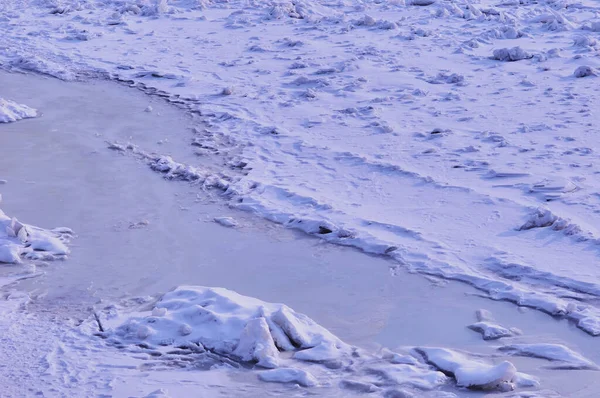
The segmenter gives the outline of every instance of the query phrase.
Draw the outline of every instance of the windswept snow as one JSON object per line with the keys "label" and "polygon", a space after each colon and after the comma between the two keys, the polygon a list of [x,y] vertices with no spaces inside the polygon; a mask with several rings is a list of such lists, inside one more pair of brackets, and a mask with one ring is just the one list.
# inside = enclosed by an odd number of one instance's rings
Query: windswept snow
{"label": "windswept snow", "polygon": [[12,101],[0,98],[0,123],[5,123],[14,122],[23,119],[36,117],[39,114],[36,110],[25,105],[19,104]]}

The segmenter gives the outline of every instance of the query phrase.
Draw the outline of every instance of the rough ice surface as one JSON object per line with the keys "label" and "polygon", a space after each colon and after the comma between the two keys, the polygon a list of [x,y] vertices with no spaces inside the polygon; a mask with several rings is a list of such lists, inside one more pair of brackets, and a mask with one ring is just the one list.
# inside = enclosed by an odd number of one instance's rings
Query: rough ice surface
{"label": "rough ice surface", "polygon": [[469,358],[465,355],[456,351],[443,348],[420,347],[415,350],[422,354],[426,360],[441,371],[455,378],[458,386],[476,389],[508,391],[514,389],[513,381],[517,372],[513,364],[507,361],[502,362],[495,366],[486,364]]}
{"label": "rough ice surface", "polygon": [[505,346],[499,348],[500,351],[508,353],[512,355],[525,356],[537,358],[546,359],[554,363],[550,367],[558,369],[589,369],[596,370],[600,369],[598,365],[587,359],[580,354],[563,345],[557,344],[540,343],[538,344],[513,344]]}
{"label": "rough ice surface", "polygon": [[19,104],[13,101],[1,98],[0,99],[0,123],[5,123],[14,122],[22,119],[31,118],[37,117],[38,111],[25,105]]}

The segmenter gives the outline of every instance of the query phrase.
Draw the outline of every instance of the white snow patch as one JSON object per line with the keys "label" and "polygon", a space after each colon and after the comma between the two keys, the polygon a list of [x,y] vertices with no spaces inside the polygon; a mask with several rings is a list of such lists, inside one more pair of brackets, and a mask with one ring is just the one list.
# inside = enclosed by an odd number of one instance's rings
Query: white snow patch
{"label": "white snow patch", "polygon": [[66,244],[68,243],[73,234],[71,230],[67,228],[60,228],[53,230],[47,230],[33,226],[21,223],[15,218],[8,217],[5,213],[0,210],[0,263],[20,263],[23,258],[48,261],[59,259],[64,259],[70,252]]}
{"label": "white snow patch", "polygon": [[264,381],[268,382],[287,383],[296,383],[304,387],[313,387],[318,385],[318,383],[314,376],[304,370],[292,368],[280,368],[271,370],[265,371],[259,373],[259,378]]}
{"label": "white snow patch", "polygon": [[517,372],[515,367],[512,363],[505,361],[495,366],[476,361],[459,352],[443,348],[420,347],[415,350],[422,354],[428,362],[440,370],[453,376],[456,380],[458,386],[475,389],[509,391],[514,389],[513,381]]}
{"label": "white snow patch", "polygon": [[501,347],[498,349],[504,352],[514,355],[523,356],[546,359],[557,363],[550,367],[557,369],[582,369],[599,370],[599,366],[587,359],[580,354],[563,345],[558,344],[541,343],[537,344],[513,344]]}
{"label": "white snow patch", "polygon": [[22,119],[29,118],[33,118],[38,116],[38,111],[25,105],[19,104],[10,100],[0,98],[0,123],[5,123],[14,122]]}
{"label": "white snow patch", "polygon": [[111,328],[109,334],[129,343],[143,343],[158,346],[162,345],[183,346],[193,343],[220,354],[234,356],[243,361],[252,361],[261,366],[270,368],[277,367],[279,360],[279,352],[276,347],[283,351],[295,351],[299,353],[306,349],[318,347],[322,344],[329,348],[328,358],[340,358],[350,353],[350,347],[305,315],[297,313],[285,305],[266,303],[254,298],[243,296],[223,288],[212,288],[192,286],[180,286],[162,297],[156,304],[156,309],[161,309],[160,316],[150,311],[137,313],[126,317],[118,317],[108,320],[105,326]]}

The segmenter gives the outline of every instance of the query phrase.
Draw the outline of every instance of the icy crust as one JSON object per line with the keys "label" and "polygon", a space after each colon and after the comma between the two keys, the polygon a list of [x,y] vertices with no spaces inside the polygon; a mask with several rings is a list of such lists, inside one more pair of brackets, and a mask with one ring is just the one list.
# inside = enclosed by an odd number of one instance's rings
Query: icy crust
{"label": "icy crust", "polygon": [[48,261],[66,258],[70,251],[66,245],[72,236],[72,231],[67,228],[59,228],[51,230],[47,230],[21,223],[15,218],[9,217],[0,209],[0,263],[20,263],[23,258],[34,260],[41,260]]}
{"label": "icy crust", "polygon": [[375,353],[350,346],[308,317],[282,304],[267,303],[255,298],[247,297],[226,289],[195,286],[180,286],[156,300],[130,300],[140,306],[140,311],[129,312],[109,305],[86,324],[87,332],[102,336],[109,344],[119,347],[141,347],[154,355],[173,362],[180,360],[177,355],[198,355],[187,360],[202,363],[208,355],[213,361],[206,369],[214,366],[214,360],[228,367],[248,368],[254,365],[260,379],[267,382],[294,383],[305,387],[338,384],[340,388],[360,392],[382,392],[384,396],[412,390],[418,396],[435,396],[436,390],[455,379],[458,386],[467,388],[503,391],[517,387],[538,386],[530,376],[517,373],[515,367],[509,362],[493,365],[484,362],[481,358],[473,359],[473,355],[440,348],[405,348],[401,354],[384,349]]}
{"label": "icy crust", "polygon": [[19,104],[10,100],[0,98],[0,123],[8,123],[17,121],[22,119],[31,118],[37,117],[38,111],[25,105]]}
{"label": "icy crust", "polygon": [[151,313],[142,313],[126,320],[114,329],[114,335],[127,342],[143,341],[156,346],[167,345],[181,346],[193,343],[220,354],[233,356],[241,361],[254,362],[265,368],[276,368],[280,361],[279,351],[292,351],[296,359],[310,361],[317,361],[335,360],[351,353],[351,348],[325,329],[303,314],[297,313],[285,305],[265,303],[257,299],[243,296],[226,289],[188,286],[181,286],[161,297]]}

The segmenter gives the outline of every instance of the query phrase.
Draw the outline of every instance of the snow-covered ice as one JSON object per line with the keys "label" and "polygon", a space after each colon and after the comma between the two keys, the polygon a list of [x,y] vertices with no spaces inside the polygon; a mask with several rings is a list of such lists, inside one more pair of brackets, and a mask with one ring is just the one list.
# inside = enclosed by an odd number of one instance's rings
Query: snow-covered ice
{"label": "snow-covered ice", "polygon": [[[599,198],[597,126],[598,33],[600,28],[596,3],[589,1],[369,1],[353,0],[251,1],[25,0],[0,3],[0,67],[14,72],[34,73],[67,81],[94,79],[114,80],[171,103],[187,112],[197,126],[185,137],[167,127],[152,145],[138,132],[106,139],[116,162],[123,155],[139,160],[167,179],[191,184],[190,190],[202,195],[212,190],[234,210],[239,209],[330,242],[386,257],[394,262],[389,273],[396,274],[400,268],[441,280],[457,280],[476,287],[482,297],[532,308],[570,322],[591,336],[600,336]],[[6,217],[2,256],[13,263],[26,256],[41,259],[65,256],[69,230],[38,230]],[[350,390],[393,389],[393,381],[412,379],[414,384],[436,386],[444,381],[437,370],[416,366],[399,354],[395,368],[372,363],[372,374],[345,383]],[[274,315],[245,320],[244,327],[236,329],[234,357],[272,367],[279,364],[272,346],[277,344],[269,323]],[[507,364],[478,373],[452,360],[452,377],[504,387],[511,369]],[[332,360],[338,347],[330,341],[306,347],[287,359],[309,366]],[[511,319],[481,320],[469,326],[487,338],[503,337],[502,343],[514,348]],[[0,122],[38,115],[20,102],[32,105],[46,115],[42,104],[1,92],[2,96],[18,102],[0,102]],[[136,333],[120,336],[150,341],[163,334],[163,329],[129,324]],[[532,350],[521,347],[504,352],[555,359],[556,349]],[[180,247],[176,229],[170,242],[174,259],[193,247]],[[158,118],[162,115],[145,101],[135,112]],[[224,226],[234,226],[224,211],[206,218]],[[151,316],[168,323],[172,314],[159,308]],[[151,233],[136,215],[132,230]],[[320,382],[323,374],[302,368]],[[461,329],[472,320],[462,320]]]}
{"label": "snow-covered ice", "polygon": [[477,389],[490,390],[510,391],[514,388],[513,384],[517,371],[515,367],[511,362],[505,361],[495,365],[486,364],[469,358],[465,355],[458,352],[443,348],[420,347],[415,350],[424,356],[426,361],[430,363],[441,371],[455,378],[458,386]]}
{"label": "snow-covered ice", "polygon": [[38,111],[25,105],[19,104],[7,99],[0,98],[0,123],[5,123],[14,122],[23,119],[36,117],[38,115]]}
{"label": "snow-covered ice", "polygon": [[[588,2],[574,8],[560,2],[508,3],[415,2],[242,2],[109,2],[101,0],[88,2],[32,2],[30,8],[17,8],[11,3],[4,4],[1,11],[12,23],[0,25],[5,43],[0,55],[5,68],[48,75],[68,80],[96,77],[115,79],[166,99],[198,116],[202,123],[191,142],[199,160],[180,159],[168,148],[157,154],[135,141],[118,144],[148,155],[148,165],[168,178],[199,182],[224,192],[231,205],[332,242],[388,256],[410,270],[470,283],[489,296],[571,319],[592,336],[600,334],[600,314],[589,291],[584,297],[574,286],[600,277],[596,268],[598,208],[595,166],[599,158],[593,134],[596,119],[591,105],[598,100],[590,80],[572,78],[596,73],[597,21]],[[532,220],[526,216],[541,206],[558,221],[550,229],[573,237],[568,240],[540,230],[518,229]],[[506,278],[487,265],[492,258],[544,273],[544,278]],[[216,156],[227,157],[221,168],[206,169],[203,162]],[[571,262],[577,252],[577,266],[564,267]]]}
{"label": "snow-covered ice", "polygon": [[482,334],[483,340],[496,340],[505,337],[509,337],[521,334],[521,331],[515,328],[506,328],[497,324],[489,311],[485,310],[479,310],[476,312],[477,322],[469,325],[468,328]]}
{"label": "snow-covered ice", "polygon": [[153,310],[134,316],[128,315],[125,319],[109,313],[107,320],[101,319],[107,337],[112,336],[128,343],[143,343],[153,346],[187,346],[194,344],[219,354],[237,357],[242,361],[255,362],[260,366],[267,368],[277,367],[279,363],[279,351],[296,351],[296,359],[321,361],[338,359],[351,353],[350,347],[306,316],[295,312],[284,305],[270,304],[221,288],[212,288],[188,286],[181,286],[171,292],[165,294],[155,305]]}
{"label": "snow-covered ice", "polygon": [[538,344],[513,344],[500,347],[499,349],[512,355],[527,356],[538,358],[546,359],[550,361],[557,362],[551,366],[557,369],[587,369],[598,370],[600,369],[597,365],[576,352],[563,345],[557,344],[540,343]]}

